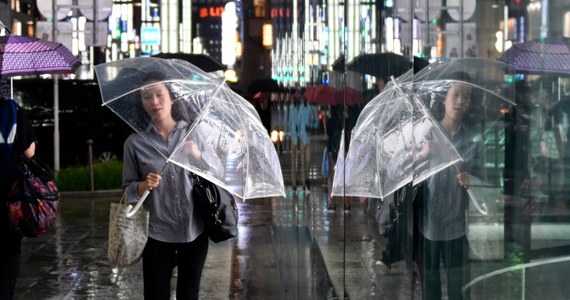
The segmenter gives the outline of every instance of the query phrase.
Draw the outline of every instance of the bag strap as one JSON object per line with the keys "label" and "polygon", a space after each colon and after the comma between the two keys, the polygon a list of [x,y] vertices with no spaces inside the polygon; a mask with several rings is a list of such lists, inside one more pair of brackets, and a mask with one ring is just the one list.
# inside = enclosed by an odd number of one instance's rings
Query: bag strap
{"label": "bag strap", "polygon": [[136,213],[140,208],[141,207],[148,196],[150,194],[151,190],[149,189],[150,190],[146,190],[140,198],[140,199],[137,203],[133,209],[131,206],[128,206],[128,211],[126,212],[126,216],[130,218],[131,217],[135,215]]}
{"label": "bag strap", "polygon": [[129,189],[125,189],[125,190],[122,196],[120,201],[119,202],[120,204],[124,204],[126,205],[128,203],[127,198],[128,198],[127,195],[127,190]]}

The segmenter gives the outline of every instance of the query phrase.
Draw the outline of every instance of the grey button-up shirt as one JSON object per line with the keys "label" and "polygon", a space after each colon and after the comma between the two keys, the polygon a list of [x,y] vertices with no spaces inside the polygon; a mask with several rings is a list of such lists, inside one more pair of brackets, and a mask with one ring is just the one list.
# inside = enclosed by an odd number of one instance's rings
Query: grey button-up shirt
{"label": "grey button-up shirt", "polygon": [[[162,173],[160,185],[151,191],[143,206],[150,212],[149,231],[149,236],[154,239],[165,242],[177,243],[190,242],[197,238],[203,231],[203,221],[195,210],[191,195],[192,188],[191,177],[191,172],[170,162],[165,167]],[[188,122],[180,121],[165,141],[152,125],[144,132],[133,134],[126,139],[124,146],[124,156],[123,181],[122,186],[127,189],[129,202],[135,202],[140,200],[137,191],[137,186],[150,172],[159,173],[167,160],[162,154],[171,154],[184,137],[188,129]],[[214,169],[221,171],[221,163],[212,148],[199,140],[197,144],[202,152],[202,159]]]}
{"label": "grey button-up shirt", "polygon": [[[459,183],[457,177],[458,172],[455,166],[451,166],[427,179],[427,187],[424,187],[424,200],[423,227],[420,229],[424,236],[430,240],[437,241],[446,241],[456,239],[466,234],[466,212],[469,200],[467,192]],[[464,127],[450,140],[464,160],[464,163],[458,163],[458,168],[462,171],[470,171],[470,167],[473,157],[474,148],[470,147],[469,136]]]}

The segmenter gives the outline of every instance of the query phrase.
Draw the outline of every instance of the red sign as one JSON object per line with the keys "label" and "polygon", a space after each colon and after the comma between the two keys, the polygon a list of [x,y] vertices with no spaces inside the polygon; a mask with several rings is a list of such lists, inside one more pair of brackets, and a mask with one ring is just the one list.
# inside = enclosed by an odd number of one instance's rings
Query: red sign
{"label": "red sign", "polygon": [[221,18],[224,8],[223,6],[219,6],[217,7],[201,7],[199,10],[199,18],[203,19],[206,18]]}

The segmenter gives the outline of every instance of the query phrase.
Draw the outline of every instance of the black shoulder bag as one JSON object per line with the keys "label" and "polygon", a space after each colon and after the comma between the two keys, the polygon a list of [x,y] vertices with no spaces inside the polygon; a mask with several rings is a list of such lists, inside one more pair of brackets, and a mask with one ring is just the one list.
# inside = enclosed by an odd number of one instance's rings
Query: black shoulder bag
{"label": "black shoulder bag", "polygon": [[227,240],[236,236],[237,232],[238,216],[238,209],[234,198],[232,194],[209,181],[195,174],[192,174],[192,181],[193,185],[192,192],[192,196],[197,210],[204,220],[205,231],[211,240],[216,243]]}

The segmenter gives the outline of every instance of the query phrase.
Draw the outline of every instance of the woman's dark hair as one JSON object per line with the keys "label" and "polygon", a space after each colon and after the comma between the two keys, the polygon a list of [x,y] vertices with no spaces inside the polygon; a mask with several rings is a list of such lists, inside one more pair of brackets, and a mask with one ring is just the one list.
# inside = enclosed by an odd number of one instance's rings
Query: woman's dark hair
{"label": "woman's dark hair", "polygon": [[472,78],[471,77],[467,72],[463,71],[457,71],[452,73],[451,73],[448,79],[452,80],[456,80],[468,82],[471,82]]}
{"label": "woman's dark hair", "polygon": [[[144,86],[153,82],[158,82],[165,81],[169,79],[167,76],[160,72],[154,71],[147,73],[143,76],[142,81],[141,87],[145,87]],[[164,83],[167,89],[172,100],[176,99],[174,94],[171,88],[169,83]],[[141,94],[142,92],[143,88],[142,90],[141,88]]]}
{"label": "woman's dark hair", "polygon": [[164,81],[169,79],[164,73],[155,71],[151,71],[143,75],[142,80],[143,85],[154,81]]}
{"label": "woman's dark hair", "polygon": [[[443,101],[444,103],[447,93],[453,84],[451,83],[448,88],[444,93],[433,93],[429,94],[428,104],[429,109],[433,117],[439,122],[444,116],[445,111]],[[471,76],[467,72],[461,71],[457,71],[447,76],[447,80],[454,80],[467,82],[471,82]],[[469,109],[465,116],[465,119],[469,117]],[[473,98],[473,95],[470,97]]]}
{"label": "woman's dark hair", "polygon": [[[171,83],[163,83],[167,89],[170,97],[172,101],[172,117],[177,121],[184,119],[189,122],[188,118],[185,118],[184,115],[183,105],[182,101],[178,101],[176,96],[172,89]],[[155,71],[151,71],[143,75],[141,82],[142,82],[141,87],[142,87],[153,82],[159,82],[171,79],[163,73]],[[149,122],[150,120],[141,102],[139,100],[139,105],[135,108],[140,111],[136,114],[141,117],[140,118]],[[138,96],[141,100],[141,94],[143,89],[141,88]]]}

